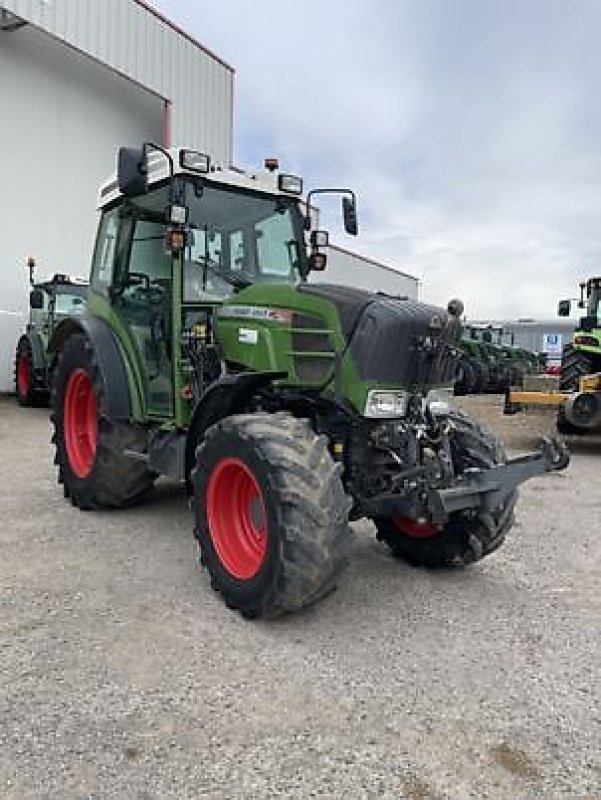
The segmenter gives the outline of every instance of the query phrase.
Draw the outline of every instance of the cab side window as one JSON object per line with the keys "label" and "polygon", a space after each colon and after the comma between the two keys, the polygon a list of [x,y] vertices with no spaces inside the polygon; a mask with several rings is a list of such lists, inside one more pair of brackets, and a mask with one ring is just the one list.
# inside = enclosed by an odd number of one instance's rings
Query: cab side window
{"label": "cab side window", "polygon": [[119,219],[118,208],[109,211],[105,211],[100,222],[94,253],[92,266],[91,287],[105,295],[108,288],[112,283],[114,270],[115,256],[119,227]]}

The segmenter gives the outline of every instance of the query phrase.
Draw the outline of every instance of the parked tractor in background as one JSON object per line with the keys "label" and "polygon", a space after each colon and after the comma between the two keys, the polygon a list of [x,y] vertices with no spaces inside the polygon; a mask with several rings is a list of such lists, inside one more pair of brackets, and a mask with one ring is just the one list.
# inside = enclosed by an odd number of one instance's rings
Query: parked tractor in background
{"label": "parked tractor in background", "polygon": [[[560,390],[565,391],[576,391],[583,376],[601,372],[601,277],[593,277],[584,282],[580,283],[580,296],[577,307],[586,310],[586,315],[580,318],[578,326],[573,336],[573,341],[563,348],[560,381]],[[571,299],[559,301],[558,310],[558,316],[569,316],[571,311]]]}
{"label": "parked tractor in background", "polygon": [[485,391],[490,381],[490,369],[489,360],[480,342],[464,333],[459,341],[460,357],[458,364],[455,382],[455,395],[477,394]]}
{"label": "parked tractor in background", "polygon": [[[195,534],[214,589],[246,618],[274,617],[312,603],[332,591],[346,562],[350,541],[349,521],[365,517],[374,521],[378,537],[398,557],[427,568],[467,565],[497,550],[512,524],[517,485],[528,478],[567,465],[567,452],[548,440],[538,453],[507,461],[501,442],[472,419],[436,399],[431,390],[449,383],[456,370],[462,303],[450,301],[448,310],[351,288],[306,282],[310,272],[326,267],[327,232],[312,229],[306,211],[316,194],[339,190],[313,190],[302,200],[302,179],[276,171],[253,174],[212,165],[208,155],[184,149],[167,150],[147,142],[142,149],[121,148],[117,176],[101,188],[101,217],[91,271],[87,313],[61,322],[49,343],[54,359],[52,418],[59,480],[72,503],[82,509],[124,506],[142,500],[159,474],[186,482],[194,496]],[[358,233],[354,193],[342,189],[346,233]]]}
{"label": "parked tractor in background", "polygon": [[463,394],[487,392],[497,393],[506,391],[509,386],[522,386],[526,375],[542,371],[543,367],[535,353],[514,346],[512,334],[504,330],[500,325],[472,324],[465,326],[460,344],[463,356],[459,366],[458,375],[455,385],[455,394]]}
{"label": "parked tractor in background", "polygon": [[34,279],[35,261],[31,257],[27,262],[31,288],[29,300],[30,312],[26,329],[19,339],[15,355],[15,392],[19,404],[25,406],[44,404],[48,402],[51,382],[52,358],[48,358],[48,344],[59,323],[68,317],[84,312],[88,282],[62,274],[56,274],[49,280],[36,283]]}

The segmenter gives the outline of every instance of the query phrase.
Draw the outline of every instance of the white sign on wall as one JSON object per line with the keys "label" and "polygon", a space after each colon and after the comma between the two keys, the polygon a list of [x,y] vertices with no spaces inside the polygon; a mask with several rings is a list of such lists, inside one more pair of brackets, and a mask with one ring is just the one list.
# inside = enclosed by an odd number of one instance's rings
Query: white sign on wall
{"label": "white sign on wall", "polygon": [[562,351],[562,334],[552,333],[545,333],[542,337],[542,352],[546,353],[549,355],[561,355]]}

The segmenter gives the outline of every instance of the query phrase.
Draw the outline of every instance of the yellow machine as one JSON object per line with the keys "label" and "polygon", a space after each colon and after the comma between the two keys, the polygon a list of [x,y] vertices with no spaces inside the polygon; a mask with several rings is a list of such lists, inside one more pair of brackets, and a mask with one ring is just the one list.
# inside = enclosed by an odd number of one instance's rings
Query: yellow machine
{"label": "yellow machine", "polygon": [[536,376],[543,385],[537,389],[531,382],[527,382],[525,388],[511,387],[506,391],[504,410],[504,414],[514,414],[527,408],[548,407],[556,407],[558,411],[557,427],[561,433],[583,433],[601,429],[601,372],[580,377],[577,391],[559,390],[559,380],[548,376]]}

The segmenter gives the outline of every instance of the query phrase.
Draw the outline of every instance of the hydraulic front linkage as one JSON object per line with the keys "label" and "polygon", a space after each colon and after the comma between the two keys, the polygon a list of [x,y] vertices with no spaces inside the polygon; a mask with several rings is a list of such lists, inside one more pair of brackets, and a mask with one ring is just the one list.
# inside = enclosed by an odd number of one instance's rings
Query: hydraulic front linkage
{"label": "hydraulic front linkage", "polygon": [[544,437],[538,452],[510,459],[504,464],[482,471],[476,469],[465,473],[454,487],[435,489],[429,493],[429,507],[433,523],[444,523],[452,512],[471,508],[489,512],[496,507],[524,481],[551,471],[563,470],[568,466],[570,459],[569,453],[565,445],[558,440]]}

